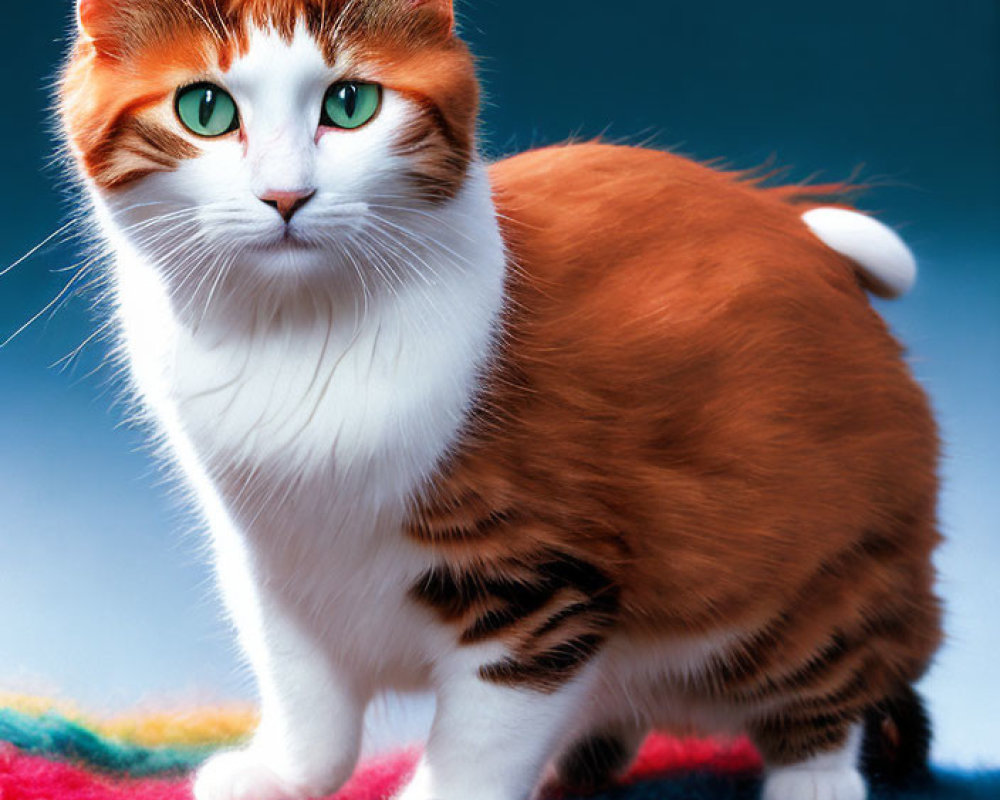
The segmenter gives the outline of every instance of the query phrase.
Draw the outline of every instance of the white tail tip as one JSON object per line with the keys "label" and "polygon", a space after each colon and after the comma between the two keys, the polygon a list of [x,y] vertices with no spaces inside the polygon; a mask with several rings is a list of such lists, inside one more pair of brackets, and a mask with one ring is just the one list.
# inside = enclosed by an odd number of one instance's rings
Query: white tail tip
{"label": "white tail tip", "polygon": [[871,290],[880,296],[890,298],[901,296],[910,290],[916,282],[917,268],[913,254],[896,232],[882,223],[862,213],[841,208],[825,207],[810,210],[802,215],[803,221],[817,237],[832,249],[855,262],[866,279]]}

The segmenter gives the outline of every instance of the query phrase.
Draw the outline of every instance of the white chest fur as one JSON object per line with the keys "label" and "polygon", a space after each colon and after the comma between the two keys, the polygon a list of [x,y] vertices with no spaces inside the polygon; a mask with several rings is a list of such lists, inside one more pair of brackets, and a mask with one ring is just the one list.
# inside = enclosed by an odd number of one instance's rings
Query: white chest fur
{"label": "white chest fur", "polygon": [[339,483],[365,481],[367,496],[358,500],[377,507],[401,499],[432,470],[464,419],[491,337],[491,309],[471,293],[462,275],[451,286],[434,287],[442,295],[438,304],[430,302],[425,287],[407,284],[372,301],[367,310],[323,308],[324,297],[302,314],[273,321],[264,331],[233,335],[213,328],[179,332],[169,394],[185,427],[209,467],[223,472],[231,466],[262,466],[290,478],[324,472]]}
{"label": "white chest fur", "polygon": [[157,270],[124,241],[115,241],[118,258],[117,290],[126,348],[136,384],[207,513],[215,537],[222,583],[231,607],[258,603],[259,585],[281,586],[312,621],[322,620],[330,639],[356,635],[374,619],[394,619],[383,631],[366,630],[367,644],[339,648],[362,654],[388,653],[408,612],[372,613],[375,606],[401,608],[399,595],[429,562],[399,534],[404,505],[416,487],[430,475],[459,434],[492,344],[503,299],[505,256],[485,174],[479,167],[461,194],[426,223],[437,249],[418,253],[423,273],[362,301],[345,303],[319,294],[300,307],[232,328],[208,316],[194,327],[181,321]]}
{"label": "white chest fur", "polygon": [[140,392],[160,421],[177,423],[185,431],[204,466],[217,475],[237,466],[266,467],[296,477],[332,470],[343,479],[349,474],[380,478],[380,485],[370,487],[372,500],[404,495],[433,468],[461,425],[492,343],[503,298],[504,252],[484,170],[478,165],[460,195],[443,208],[420,217],[430,249],[411,254],[421,262],[398,285],[373,291],[370,297],[339,298],[312,291],[292,308],[251,311],[260,319],[202,318],[196,327],[181,322],[156,267],[111,228],[118,259],[117,285],[120,314],[131,367]]}

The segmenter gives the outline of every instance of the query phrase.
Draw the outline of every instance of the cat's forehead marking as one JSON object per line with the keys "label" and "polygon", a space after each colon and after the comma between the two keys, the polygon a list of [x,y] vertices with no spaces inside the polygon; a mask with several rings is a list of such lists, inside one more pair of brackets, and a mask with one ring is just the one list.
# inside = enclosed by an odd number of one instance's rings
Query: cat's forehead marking
{"label": "cat's forehead marking", "polygon": [[[222,73],[225,86],[234,96],[240,109],[244,133],[249,138],[270,138],[292,132],[313,135],[323,96],[331,84],[344,76],[348,63],[346,55],[337,55],[338,64],[330,65],[326,60],[322,46],[304,23],[300,22],[291,37],[271,27],[254,27],[249,31],[247,47]],[[303,114],[303,109],[315,109],[315,115]]]}
{"label": "cat's forehead marking", "polygon": [[252,27],[250,31],[246,51],[235,59],[224,73],[230,87],[235,90],[251,90],[263,83],[305,81],[318,75],[330,75],[331,68],[325,61],[321,48],[309,30],[301,21],[296,28],[293,36],[289,39],[273,28]]}

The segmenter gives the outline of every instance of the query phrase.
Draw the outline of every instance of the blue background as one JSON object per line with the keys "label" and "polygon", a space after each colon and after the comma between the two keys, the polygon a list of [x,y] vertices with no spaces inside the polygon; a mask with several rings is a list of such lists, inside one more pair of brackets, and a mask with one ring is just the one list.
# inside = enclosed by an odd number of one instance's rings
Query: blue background
{"label": "blue background", "polygon": [[[461,26],[479,57],[487,94],[482,127],[485,150],[491,157],[579,135],[653,144],[747,168],[771,159],[790,168],[789,179],[852,177],[876,184],[861,203],[901,231],[921,260],[921,280],[914,293],[898,303],[878,305],[910,349],[913,370],[930,392],[942,424],[947,450],[941,520],[949,541],[938,557],[949,611],[949,641],[926,685],[939,728],[938,757],[948,762],[1000,764],[1000,703],[994,675],[1000,651],[1000,414],[1000,5],[994,0],[841,0],[837,2],[706,0],[698,2],[575,0],[491,0],[460,6]],[[96,326],[92,292],[39,319],[0,353],[0,688],[60,693],[91,707],[114,709],[144,700],[158,704],[251,696],[216,605],[194,518],[176,501],[135,428],[122,424],[129,412],[107,366],[108,342],[91,342],[66,370],[48,366],[76,349]],[[1,73],[7,75],[0,138],[0,268],[15,261],[73,216],[72,187],[59,167],[48,166],[54,151],[49,91],[72,19],[69,0],[8,3]],[[0,278],[0,331],[5,339],[56,296],[83,258],[77,241],[65,236]],[[421,727],[425,706],[375,722],[375,741],[404,737]]]}

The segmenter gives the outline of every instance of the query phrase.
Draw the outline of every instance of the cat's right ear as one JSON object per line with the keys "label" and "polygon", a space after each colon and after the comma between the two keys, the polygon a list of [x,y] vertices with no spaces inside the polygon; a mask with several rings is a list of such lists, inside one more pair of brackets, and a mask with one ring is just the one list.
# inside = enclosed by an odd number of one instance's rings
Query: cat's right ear
{"label": "cat's right ear", "polygon": [[77,0],[77,19],[79,30],[84,37],[92,41],[97,49],[103,49],[102,44],[109,40],[112,29],[112,25],[117,3],[122,0]]}

